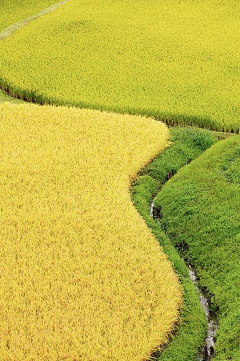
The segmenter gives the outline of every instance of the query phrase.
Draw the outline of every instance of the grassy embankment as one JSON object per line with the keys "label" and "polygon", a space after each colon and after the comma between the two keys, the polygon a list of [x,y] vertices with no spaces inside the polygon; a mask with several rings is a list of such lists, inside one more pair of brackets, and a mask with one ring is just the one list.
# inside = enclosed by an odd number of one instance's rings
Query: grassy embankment
{"label": "grassy embankment", "polygon": [[156,203],[160,210],[162,218],[161,224],[167,232],[173,243],[184,250],[184,255],[195,267],[200,280],[201,287],[206,290],[214,305],[213,309],[217,314],[219,323],[217,332],[216,355],[213,359],[217,361],[229,360],[240,361],[240,291],[239,287],[240,269],[240,146],[240,137],[232,137],[215,145],[196,160],[179,171],[180,172],[163,187],[157,198]]}
{"label": "grassy embankment", "polygon": [[1,86],[16,96],[32,101],[80,106],[153,116],[172,124],[193,124],[219,130],[239,132],[239,74],[240,4],[237,0],[231,2],[207,1],[146,1],[95,1],[72,0],[56,11],[32,23],[7,39],[0,44],[0,70]]}
{"label": "grassy embankment", "polygon": [[199,301],[199,297],[196,293],[195,288],[189,278],[188,270],[175,247],[164,231],[159,225],[150,215],[150,205],[153,198],[165,182],[182,167],[190,161],[197,157],[219,139],[224,138],[223,134],[203,130],[186,128],[170,128],[172,144],[142,171],[133,185],[132,192],[132,196],[134,204],[160,243],[172,264],[179,277],[184,290],[184,302],[180,320],[174,337],[161,354],[159,355],[158,360],[165,361],[173,360],[182,361],[195,361],[201,351],[203,345],[206,332],[206,321]]}

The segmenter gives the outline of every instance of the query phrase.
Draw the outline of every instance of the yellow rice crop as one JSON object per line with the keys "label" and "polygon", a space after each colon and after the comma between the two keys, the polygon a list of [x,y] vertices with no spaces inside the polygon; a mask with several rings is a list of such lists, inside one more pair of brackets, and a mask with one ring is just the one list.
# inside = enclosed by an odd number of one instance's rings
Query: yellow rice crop
{"label": "yellow rice crop", "polygon": [[59,9],[40,18],[19,30],[8,38],[0,42],[0,86],[16,97],[39,103],[79,106],[152,116],[166,120],[169,124],[196,125],[217,130],[239,132],[240,126],[239,118],[240,60],[240,0],[157,0],[71,0]]}
{"label": "yellow rice crop", "polygon": [[177,279],[170,264],[159,245],[132,204],[129,191],[130,182],[144,165],[167,145],[168,133],[166,126],[153,120],[126,115],[117,115],[82,109],[28,105],[15,105],[7,103],[0,105],[0,190],[1,241],[0,256],[0,361],[36,360],[43,361],[62,360],[105,361],[109,360],[140,361],[149,357],[152,350],[164,342],[178,316],[178,311],[181,300],[181,291]]}
{"label": "yellow rice crop", "polygon": [[24,19],[42,10],[42,9],[46,8],[55,3],[59,1],[57,0],[13,0],[0,0],[0,31],[7,27],[12,25],[16,22],[22,21]]}

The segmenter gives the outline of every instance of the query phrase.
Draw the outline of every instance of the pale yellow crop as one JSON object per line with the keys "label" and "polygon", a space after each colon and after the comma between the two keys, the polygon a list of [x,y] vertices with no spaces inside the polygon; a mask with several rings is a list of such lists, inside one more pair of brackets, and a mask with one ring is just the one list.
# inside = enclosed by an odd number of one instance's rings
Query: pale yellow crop
{"label": "pale yellow crop", "polygon": [[132,204],[129,191],[130,183],[140,169],[168,144],[168,131],[166,126],[154,120],[126,115],[120,115],[70,108],[29,105],[15,105],[7,103],[0,105],[0,200],[1,234],[0,261],[0,361],[26,361],[30,360],[45,361],[65,360],[98,361],[139,361],[149,358],[152,350],[165,342],[178,317],[181,300],[181,291],[176,275],[158,243]]}
{"label": "pale yellow crop", "polygon": [[9,26],[11,26],[15,23],[21,21],[25,19],[57,2],[59,1],[57,0],[16,0],[12,1],[6,0],[0,0],[0,31]]}

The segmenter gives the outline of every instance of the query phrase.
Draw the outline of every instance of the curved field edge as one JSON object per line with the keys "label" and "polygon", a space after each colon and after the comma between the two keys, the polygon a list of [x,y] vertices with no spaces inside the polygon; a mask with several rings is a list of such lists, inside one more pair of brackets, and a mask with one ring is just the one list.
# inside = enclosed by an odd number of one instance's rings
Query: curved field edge
{"label": "curved field edge", "polygon": [[[199,302],[199,298],[194,287],[189,279],[188,271],[184,263],[173,246],[171,242],[164,232],[149,215],[150,204],[153,196],[156,195],[159,189],[159,179],[162,183],[167,175],[172,172],[173,165],[167,158],[163,163],[170,167],[165,170],[161,165],[153,167],[149,163],[148,168],[163,171],[162,177],[157,177],[158,181],[148,175],[139,177],[132,188],[133,203],[143,217],[146,223],[160,243],[177,273],[184,290],[183,306],[181,308],[181,318],[166,345],[161,347],[161,361],[166,360],[195,360],[201,349],[206,331],[206,322]],[[171,146],[170,157],[172,161],[172,148],[177,147],[176,141],[181,142],[184,140],[189,143],[189,135],[195,132],[184,129],[171,130],[173,145]],[[192,158],[191,154],[193,151],[193,144],[191,144],[185,156],[180,152],[176,152],[174,158],[176,162],[180,161],[181,166]],[[169,149],[163,152],[160,157],[161,160],[165,158],[165,153],[169,154]],[[17,101],[13,98],[3,96],[3,100]],[[198,131],[195,129],[196,137],[195,143],[198,143]],[[153,354],[151,358],[158,358],[159,352]],[[176,159],[176,154],[178,154],[179,160]],[[174,168],[175,173],[179,166]],[[183,156],[184,160],[180,160]],[[173,135],[175,132],[175,138]]]}
{"label": "curved field edge", "polygon": [[[20,30],[16,36],[11,37],[2,43],[0,75],[2,86],[17,97],[39,103],[67,105],[115,111],[115,112],[147,115],[163,120],[167,123],[195,125],[223,131],[239,132],[238,46],[238,11],[239,3],[235,1],[231,3],[176,1],[170,4],[166,2],[133,2],[130,6],[128,1],[104,3],[73,1],[65,7]],[[128,34],[128,42],[125,41],[124,33]],[[16,57],[13,52],[18,49]],[[31,33],[35,33],[34,40]]]}
{"label": "curved field edge", "polygon": [[239,288],[240,266],[239,260],[240,256],[239,250],[240,228],[240,136],[234,136],[216,144],[186,167],[180,170],[177,175],[164,185],[156,200],[155,205],[161,209],[161,223],[174,244],[183,249],[185,258],[195,267],[199,278],[201,287],[206,290],[212,304],[212,311],[217,314],[218,326],[216,337],[215,361],[230,360],[238,361],[240,357],[240,293]]}
{"label": "curved field edge", "polygon": [[203,346],[207,327],[204,313],[199,301],[199,297],[194,286],[189,278],[189,273],[185,264],[171,240],[166,234],[163,228],[150,216],[150,205],[153,199],[159,192],[163,184],[181,168],[192,160],[199,156],[203,152],[218,140],[223,139],[226,135],[215,132],[211,132],[198,129],[182,128],[170,128],[171,138],[171,145],[166,149],[140,173],[133,185],[131,190],[133,203],[160,243],[172,264],[179,278],[184,290],[183,299],[184,299],[179,322],[170,342],[162,350],[159,354],[155,355],[156,360],[167,361],[173,360],[184,361],[194,361],[198,358]]}
{"label": "curved field edge", "polygon": [[149,109],[129,108],[128,107],[120,108],[112,106],[104,106],[99,104],[80,102],[63,101],[56,98],[45,96],[38,91],[21,89],[9,83],[6,80],[0,79],[0,88],[8,97],[40,105],[50,105],[72,107],[77,107],[85,109],[90,109],[111,112],[118,114],[126,114],[152,118],[162,122],[169,126],[179,126],[183,127],[190,126],[194,126],[220,132],[227,132],[239,134],[239,122],[233,123],[228,123],[224,124],[210,118],[206,117],[193,116],[185,114],[174,114],[169,112],[163,113],[159,113]]}
{"label": "curved field edge", "polygon": [[18,104],[22,104],[24,102],[23,100],[12,97],[0,89],[0,103],[6,102]]}
{"label": "curved field edge", "polygon": [[155,121],[138,117],[126,116],[73,108],[41,106],[27,104],[19,105],[5,103],[0,105],[1,169],[0,176],[1,192],[0,205],[1,219],[0,278],[1,324],[0,360],[59,360],[88,359],[101,360],[114,359],[130,361],[147,359],[167,338],[178,318],[182,295],[176,274],[161,248],[132,204],[129,189],[131,182],[142,167],[167,145],[169,132],[166,126]]}
{"label": "curved field edge", "polygon": [[152,199],[159,189],[159,183],[149,176],[142,176],[137,179],[132,188],[132,198],[135,206],[144,219],[147,225],[158,240],[163,248],[165,253],[172,264],[174,269],[177,274],[183,288],[183,304],[181,310],[180,318],[168,342],[160,348],[160,352],[154,354],[151,359],[165,361],[169,360],[188,361],[195,361],[200,353],[203,346],[207,328],[205,317],[194,286],[190,280],[187,268],[184,262],[180,257],[177,251],[170,240],[159,226],[157,222],[153,220],[149,213],[150,206]]}

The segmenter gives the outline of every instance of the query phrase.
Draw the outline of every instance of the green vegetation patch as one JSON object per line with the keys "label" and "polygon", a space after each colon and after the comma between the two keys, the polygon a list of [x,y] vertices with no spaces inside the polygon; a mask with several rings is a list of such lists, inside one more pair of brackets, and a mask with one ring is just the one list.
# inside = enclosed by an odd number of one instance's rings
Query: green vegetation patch
{"label": "green vegetation patch", "polygon": [[191,128],[170,128],[172,144],[166,149],[152,162],[143,170],[133,185],[132,192],[133,201],[136,207],[160,243],[177,273],[184,290],[184,299],[181,317],[171,341],[161,353],[156,357],[160,361],[195,361],[198,357],[202,349],[206,332],[206,322],[202,308],[199,301],[199,297],[196,292],[195,287],[190,280],[188,270],[184,262],[169,237],[165,234],[164,230],[157,221],[152,218],[150,214],[150,205],[154,196],[156,195],[163,184],[182,167],[198,156],[218,140],[226,135],[208,131]]}
{"label": "green vegetation patch", "polygon": [[14,98],[10,96],[5,93],[0,89],[0,103],[5,102],[17,103],[18,104],[23,103],[23,101],[19,99],[15,98]]}
{"label": "green vegetation patch", "polygon": [[164,185],[156,200],[156,205],[161,211],[162,218],[161,223],[175,245],[185,250],[185,257],[196,268],[200,281],[201,287],[207,291],[213,303],[213,311],[217,313],[219,322],[217,334],[216,352],[215,361],[231,360],[240,361],[240,291],[239,287],[240,271],[240,161],[240,136],[235,136],[222,141],[213,146],[197,159],[179,171],[177,175]]}
{"label": "green vegetation patch", "polygon": [[170,1],[142,0],[128,1],[72,0],[60,9],[41,18],[21,29],[0,44],[0,72],[1,86],[13,94],[20,94],[21,98],[31,101],[72,105],[154,116],[171,124],[193,124],[219,130],[239,132],[239,95],[240,63],[239,50],[240,28],[240,4],[238,0],[228,1],[208,1],[176,0]]}
{"label": "green vegetation patch", "polygon": [[0,0],[0,31],[13,24],[22,20],[51,5],[58,1],[50,0],[10,0],[12,1],[6,0]]}

